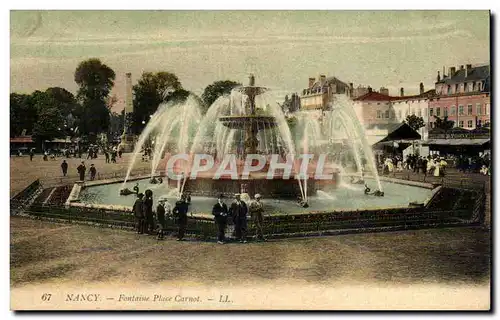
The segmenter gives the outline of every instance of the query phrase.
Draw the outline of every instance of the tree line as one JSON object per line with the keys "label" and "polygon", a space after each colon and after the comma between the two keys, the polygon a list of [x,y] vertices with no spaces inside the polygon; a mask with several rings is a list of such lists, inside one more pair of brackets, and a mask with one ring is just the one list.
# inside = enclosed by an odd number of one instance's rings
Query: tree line
{"label": "tree line", "polygon": [[[52,87],[44,91],[37,90],[29,94],[10,93],[10,136],[32,135],[38,143],[56,138],[62,138],[67,136],[83,138],[91,143],[95,142],[100,134],[106,134],[113,137],[119,136],[123,130],[124,118],[124,111],[118,113],[111,111],[117,100],[116,96],[109,96],[115,82],[116,74],[112,69],[98,59],[92,58],[79,63],[74,74],[74,79],[78,87],[76,96],[64,88]],[[228,80],[214,82],[205,88],[201,98],[184,88],[176,75],[170,72],[144,72],[139,80],[133,87],[133,103],[134,111],[130,116],[132,131],[136,134],[140,133],[160,104],[173,101],[178,102],[184,102],[191,94],[197,100],[205,112],[214,101],[220,96],[228,93],[234,88],[242,84]]]}

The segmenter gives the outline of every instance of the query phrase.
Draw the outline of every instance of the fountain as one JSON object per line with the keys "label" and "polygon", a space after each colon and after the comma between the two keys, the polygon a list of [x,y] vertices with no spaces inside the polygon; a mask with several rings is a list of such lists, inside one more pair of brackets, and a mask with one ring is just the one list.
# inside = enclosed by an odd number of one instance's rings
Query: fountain
{"label": "fountain", "polygon": [[[269,89],[255,85],[255,77],[251,74],[248,85],[235,88],[227,95],[219,97],[203,116],[198,100],[191,96],[183,103],[168,103],[160,105],[139,137],[124,182],[87,186],[81,192],[80,201],[94,205],[132,205],[135,192],[130,191],[136,183],[141,190],[150,189],[173,200],[184,193],[190,193],[192,197],[191,211],[196,212],[210,212],[214,200],[220,194],[230,197],[238,192],[247,200],[256,193],[261,193],[269,210],[278,213],[408,207],[409,202],[424,202],[430,195],[430,189],[379,179],[370,145],[366,141],[364,129],[357,118],[350,100],[343,96],[336,96],[332,105],[317,118],[307,111],[300,111],[287,118],[279,105],[274,102]],[[150,175],[140,178],[132,177],[131,173],[141,151],[151,141],[152,154]]]}

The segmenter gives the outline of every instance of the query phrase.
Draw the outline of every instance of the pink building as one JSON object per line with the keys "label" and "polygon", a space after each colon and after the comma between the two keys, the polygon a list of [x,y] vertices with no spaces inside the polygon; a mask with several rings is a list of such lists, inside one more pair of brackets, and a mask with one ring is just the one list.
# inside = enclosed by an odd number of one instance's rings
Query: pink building
{"label": "pink building", "polygon": [[430,100],[428,114],[429,128],[433,128],[437,117],[443,118],[448,115],[448,119],[455,122],[455,126],[471,130],[477,127],[488,126],[490,122],[490,69],[489,65],[473,67],[469,64],[464,68],[463,64],[457,71],[455,67],[449,68],[448,75],[443,74],[442,79],[438,71],[437,81],[435,85],[436,91],[436,97]]}

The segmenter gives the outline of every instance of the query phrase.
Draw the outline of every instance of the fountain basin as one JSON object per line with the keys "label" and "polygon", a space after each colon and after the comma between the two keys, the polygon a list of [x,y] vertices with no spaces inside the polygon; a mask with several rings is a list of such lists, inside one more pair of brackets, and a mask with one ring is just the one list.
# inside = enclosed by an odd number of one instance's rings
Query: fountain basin
{"label": "fountain basin", "polygon": [[[419,185],[409,184],[404,181],[393,179],[387,182],[384,178],[381,182],[384,188],[385,196],[381,197],[365,196],[363,185],[354,185],[342,183],[334,190],[323,189],[317,191],[315,195],[309,197],[309,208],[304,208],[299,206],[295,200],[281,199],[274,197],[264,197],[263,201],[266,213],[271,215],[342,211],[350,211],[384,209],[393,209],[410,208],[410,202],[427,203],[434,193],[432,185],[419,183]],[[77,206],[91,206],[95,208],[126,207],[131,209],[136,199],[135,195],[120,196],[119,191],[123,186],[123,182],[100,184],[84,186],[79,195]],[[150,184],[148,179],[125,182],[125,187],[132,188],[138,182],[141,193],[150,188],[153,192],[154,207],[156,207],[158,197],[166,195],[172,205],[176,202],[178,194],[175,189],[165,183],[161,184]],[[217,199],[210,191],[200,191],[197,195],[192,195],[191,213],[205,217],[210,217],[212,208]],[[369,178],[365,181],[371,186],[375,186],[375,181]],[[233,200],[229,198],[224,199],[228,204]],[[228,198],[232,195],[228,193]]]}

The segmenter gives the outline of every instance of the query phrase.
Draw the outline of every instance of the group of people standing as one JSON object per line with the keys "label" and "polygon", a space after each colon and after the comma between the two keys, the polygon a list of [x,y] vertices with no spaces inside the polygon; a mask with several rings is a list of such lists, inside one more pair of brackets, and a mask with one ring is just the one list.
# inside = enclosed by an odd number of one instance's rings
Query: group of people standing
{"label": "group of people standing", "polygon": [[[136,223],[136,230],[138,234],[152,235],[156,235],[158,240],[163,240],[169,228],[168,223],[173,221],[177,227],[177,241],[184,241],[188,220],[188,213],[191,200],[189,194],[183,194],[173,207],[171,205],[166,197],[159,197],[156,209],[156,215],[153,211],[153,192],[149,189],[142,193],[138,193],[137,198],[133,206],[133,212]],[[229,224],[234,224],[235,238],[242,243],[247,243],[248,218],[249,214],[255,226],[256,232],[255,236],[257,240],[266,241],[263,231],[264,210],[260,194],[256,194],[254,200],[248,205],[241,198],[241,194],[236,194],[232,203],[228,206],[224,201],[224,196],[220,195],[217,200],[212,209],[212,213],[217,227],[217,243],[222,244],[226,243],[226,230]]]}
{"label": "group of people standing", "polygon": [[225,242],[225,238],[226,228],[228,224],[228,219],[232,219],[235,229],[235,237],[241,243],[247,243],[247,236],[248,222],[247,220],[249,212],[255,226],[256,232],[255,236],[258,240],[267,241],[264,236],[262,227],[264,210],[260,194],[255,194],[254,199],[248,206],[241,198],[241,194],[235,194],[235,198],[229,207],[223,202],[224,196],[222,195],[219,196],[217,202],[213,207],[212,211],[218,231],[217,238],[217,243],[222,244]]}
{"label": "group of people standing", "polygon": [[[82,161],[80,165],[77,167],[77,171],[79,175],[79,180],[84,182],[85,178],[86,168],[84,161]],[[91,181],[95,180],[95,179],[97,172],[96,168],[95,168],[94,164],[91,164],[90,169],[89,167],[90,179]],[[66,176],[68,167],[66,160],[63,160],[63,164],[62,162],[61,167],[63,174],[63,176]]]}
{"label": "group of people standing", "polygon": [[153,192],[149,189],[142,193],[138,193],[137,198],[133,206],[133,212],[136,222],[136,230],[138,234],[155,235],[156,233],[158,240],[163,240],[167,230],[167,225],[168,221],[175,220],[178,228],[177,233],[177,241],[183,241],[187,227],[188,211],[190,202],[187,195],[182,195],[173,208],[166,197],[160,197],[156,209],[156,220],[157,224],[155,224],[155,216],[153,212]]}

